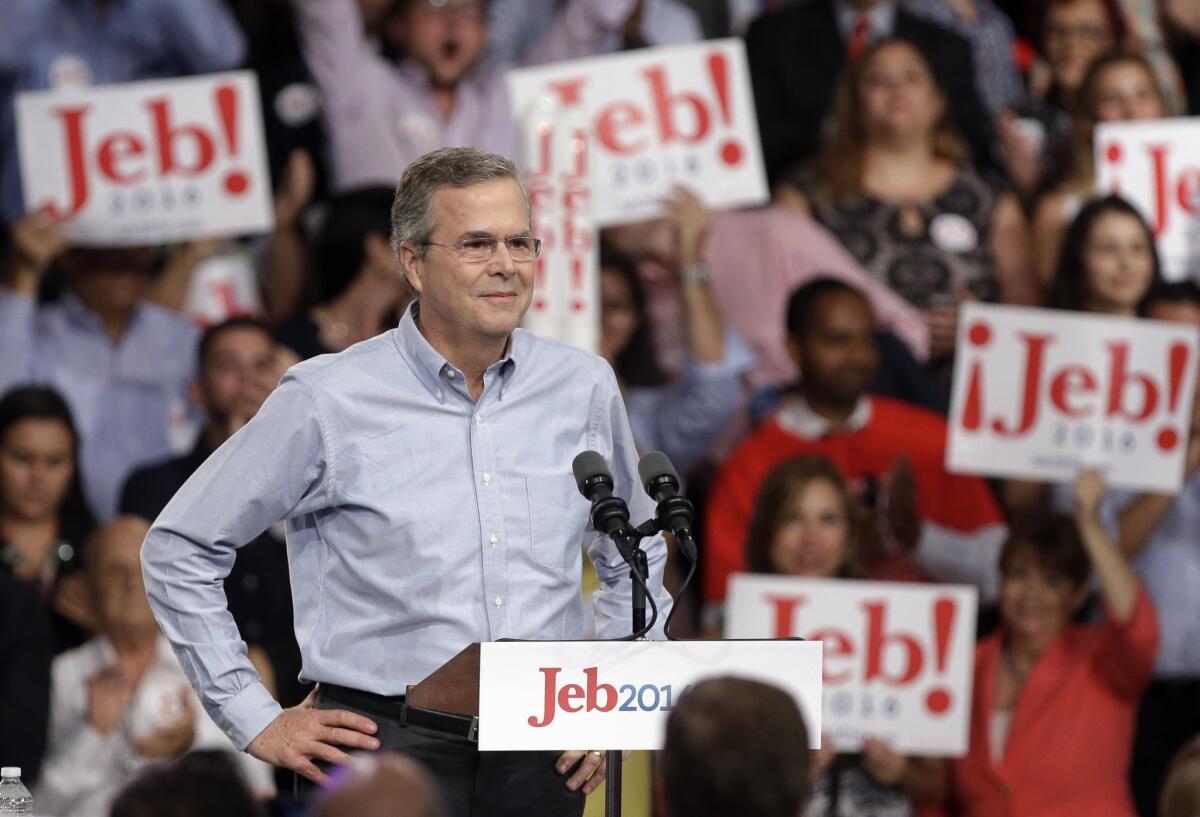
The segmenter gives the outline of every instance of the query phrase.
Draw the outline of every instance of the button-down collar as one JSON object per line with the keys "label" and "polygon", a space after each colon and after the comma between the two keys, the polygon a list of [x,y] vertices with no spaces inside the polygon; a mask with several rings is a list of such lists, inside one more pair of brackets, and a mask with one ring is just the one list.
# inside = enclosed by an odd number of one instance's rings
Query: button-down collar
{"label": "button-down collar", "polygon": [[[451,365],[443,355],[434,348],[421,332],[416,322],[419,315],[419,301],[412,304],[401,319],[395,338],[398,349],[424,387],[439,401],[445,400],[446,386],[453,384],[457,387],[465,387],[463,373]],[[519,330],[510,335],[503,356],[485,370],[485,379],[498,373],[500,382],[497,398],[502,400],[504,388],[511,379],[523,346],[523,333]]]}

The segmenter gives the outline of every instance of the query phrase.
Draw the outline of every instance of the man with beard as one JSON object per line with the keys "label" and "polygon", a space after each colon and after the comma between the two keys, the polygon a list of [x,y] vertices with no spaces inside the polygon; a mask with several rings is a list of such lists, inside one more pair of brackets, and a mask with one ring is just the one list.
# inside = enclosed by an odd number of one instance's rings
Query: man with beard
{"label": "man with beard", "polygon": [[[378,184],[391,185],[409,163],[430,150],[449,145],[469,145],[507,156],[519,156],[518,123],[513,122],[504,69],[481,66],[488,40],[486,0],[402,0],[403,59],[397,66],[379,56],[364,37],[362,15],[355,0],[293,0],[304,57],[321,91],[331,144],[334,192]],[[571,0],[545,37],[529,54],[530,63],[601,53],[613,33],[622,31],[638,4],[633,0]]]}
{"label": "man with beard", "polygon": [[[994,567],[1004,530],[1001,513],[985,482],[978,477],[949,474],[943,466],[948,427],[940,415],[899,401],[866,393],[879,364],[874,337],[876,325],[868,301],[858,290],[838,280],[820,277],[795,290],[788,303],[787,321],[788,347],[802,374],[797,392],[784,400],[777,412],[733,453],[716,478],[706,521],[704,598],[709,605],[724,601],[728,575],[744,569],[746,540],[757,492],[767,473],[784,460],[802,454],[818,454],[830,459],[869,507],[889,508],[900,511],[915,489],[916,530],[895,533],[901,547],[913,549],[917,567],[943,580],[954,579],[979,582],[986,594],[995,584]],[[900,559],[890,563],[885,575],[866,566],[870,578],[899,578]],[[875,554],[877,568],[889,562],[888,553]]]}

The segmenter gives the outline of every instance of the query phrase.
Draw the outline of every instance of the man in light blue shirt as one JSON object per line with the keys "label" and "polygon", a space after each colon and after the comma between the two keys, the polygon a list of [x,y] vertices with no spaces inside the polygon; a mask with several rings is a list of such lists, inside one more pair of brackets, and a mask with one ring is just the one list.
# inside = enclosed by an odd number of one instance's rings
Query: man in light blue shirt
{"label": "man in light blue shirt", "polygon": [[[418,299],[397,328],[335,356],[321,356],[294,366],[252,420],[212,455],[165,508],[145,542],[142,554],[147,591],[162,627],[210,714],[240,748],[318,782],[325,777],[312,761],[344,761],[341,747],[401,749],[427,761],[443,782],[455,814],[580,814],[584,798],[604,777],[600,753],[525,754],[523,767],[509,753],[478,753],[462,738],[411,728],[387,717],[388,705],[472,642],[502,639],[579,639],[586,634],[579,575],[585,543],[602,585],[594,597],[597,632],[605,637],[629,634],[631,588],[628,571],[614,545],[588,527],[589,505],[577,492],[569,463],[581,450],[598,450],[612,465],[618,494],[629,498],[634,522],[652,516],[654,507],[635,481],[636,453],[615,376],[602,359],[516,328],[530,303],[537,242],[530,233],[528,201],[510,160],[472,148],[446,148],[426,155],[406,168],[393,205],[393,245]],[[248,661],[220,587],[241,545],[284,518],[304,677],[324,686],[303,705],[282,712]],[[652,593],[664,617],[671,603],[661,584],[666,544],[659,536],[647,541]],[[565,786],[559,774],[576,765]]]}

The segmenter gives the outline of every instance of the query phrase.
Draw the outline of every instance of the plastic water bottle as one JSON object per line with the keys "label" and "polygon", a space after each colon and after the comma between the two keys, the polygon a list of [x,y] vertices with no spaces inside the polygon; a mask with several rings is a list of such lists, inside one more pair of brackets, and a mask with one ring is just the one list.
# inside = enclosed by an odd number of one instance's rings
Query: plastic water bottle
{"label": "plastic water bottle", "polygon": [[32,815],[34,811],[34,804],[32,795],[21,781],[21,767],[3,767],[0,771],[0,815]]}

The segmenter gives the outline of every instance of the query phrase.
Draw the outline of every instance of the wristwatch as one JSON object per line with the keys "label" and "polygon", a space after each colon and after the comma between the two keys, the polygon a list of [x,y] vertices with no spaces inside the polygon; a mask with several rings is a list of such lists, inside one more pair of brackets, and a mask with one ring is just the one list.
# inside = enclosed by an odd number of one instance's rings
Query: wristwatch
{"label": "wristwatch", "polygon": [[711,279],[711,275],[710,270],[707,264],[703,262],[699,262],[689,267],[681,270],[680,275],[681,280],[686,283],[709,283]]}

